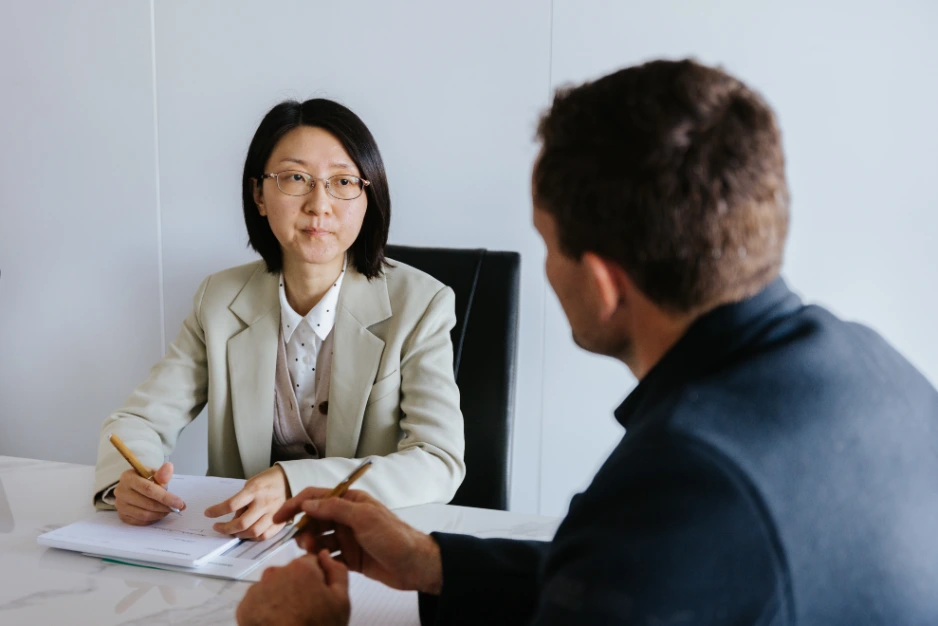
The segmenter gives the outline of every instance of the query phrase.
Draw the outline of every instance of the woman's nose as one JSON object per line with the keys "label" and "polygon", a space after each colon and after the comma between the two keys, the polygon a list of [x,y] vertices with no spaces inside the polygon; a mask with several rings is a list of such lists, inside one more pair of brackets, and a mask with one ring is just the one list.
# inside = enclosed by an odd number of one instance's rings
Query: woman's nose
{"label": "woman's nose", "polygon": [[305,212],[317,215],[328,214],[331,210],[331,197],[327,192],[323,183],[317,181],[314,188],[305,197],[303,208]]}

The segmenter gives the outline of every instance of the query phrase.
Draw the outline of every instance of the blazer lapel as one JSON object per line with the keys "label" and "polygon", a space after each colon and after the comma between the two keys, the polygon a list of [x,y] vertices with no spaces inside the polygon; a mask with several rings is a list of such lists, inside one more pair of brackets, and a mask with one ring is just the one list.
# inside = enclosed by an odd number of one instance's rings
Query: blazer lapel
{"label": "blazer lapel", "polygon": [[229,307],[248,327],[227,341],[227,353],[234,428],[244,475],[248,478],[270,468],[276,359],[280,326],[279,277],[268,272],[262,263]]}
{"label": "blazer lapel", "polygon": [[385,342],[370,332],[369,327],[392,316],[385,274],[370,281],[349,264],[342,286],[334,330],[334,345],[326,442],[326,455],[351,458],[355,456],[360,435],[365,407],[380,364]]}

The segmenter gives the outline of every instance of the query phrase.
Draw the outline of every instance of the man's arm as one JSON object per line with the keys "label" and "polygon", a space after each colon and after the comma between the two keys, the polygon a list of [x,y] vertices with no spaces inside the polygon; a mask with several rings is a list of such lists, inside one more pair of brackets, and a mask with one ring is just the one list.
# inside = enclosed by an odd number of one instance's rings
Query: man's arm
{"label": "man's arm", "polygon": [[[398,589],[419,590],[423,626],[447,624],[532,624],[536,626],[666,624],[783,626],[791,623],[793,611],[788,570],[772,518],[745,472],[712,446],[684,437],[665,435],[643,439],[616,451],[586,491],[573,499],[569,513],[550,544],[438,534],[430,537],[412,528],[364,492],[353,490],[341,498],[328,498],[328,490],[309,488],[287,502],[273,519],[278,524],[303,511],[314,520],[296,539],[301,548],[312,551],[340,549],[349,568]],[[321,534],[334,524],[334,535]]]}
{"label": "man's arm", "polygon": [[442,592],[439,596],[421,593],[419,601],[421,625],[428,626],[451,624],[483,624],[490,626],[501,624],[526,624],[533,616],[538,600],[537,588],[539,572],[549,544],[544,542],[501,539],[484,539],[458,534],[433,533],[432,536],[439,546],[443,568],[443,581]]}
{"label": "man's arm", "polygon": [[775,528],[758,493],[743,471],[722,453],[705,443],[672,434],[646,438],[631,450],[620,451],[603,468],[587,491],[575,499],[545,561],[534,625],[691,624],[699,625],[750,624],[763,626],[787,624],[790,607],[787,571]]}

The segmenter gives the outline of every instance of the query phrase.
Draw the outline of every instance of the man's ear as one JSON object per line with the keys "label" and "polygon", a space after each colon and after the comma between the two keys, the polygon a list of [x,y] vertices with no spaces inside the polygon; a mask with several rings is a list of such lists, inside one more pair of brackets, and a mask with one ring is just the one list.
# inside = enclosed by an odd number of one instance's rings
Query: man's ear
{"label": "man's ear", "polygon": [[624,270],[615,263],[592,252],[584,252],[581,261],[587,273],[587,279],[591,282],[592,290],[599,306],[599,312],[602,320],[607,320],[613,316],[625,299],[626,285],[623,280],[627,282],[628,278],[625,274]]}
{"label": "man's ear", "polygon": [[260,214],[260,215],[265,216],[267,215],[263,199],[262,185],[258,184],[258,179],[251,179],[253,187],[253,198]]}

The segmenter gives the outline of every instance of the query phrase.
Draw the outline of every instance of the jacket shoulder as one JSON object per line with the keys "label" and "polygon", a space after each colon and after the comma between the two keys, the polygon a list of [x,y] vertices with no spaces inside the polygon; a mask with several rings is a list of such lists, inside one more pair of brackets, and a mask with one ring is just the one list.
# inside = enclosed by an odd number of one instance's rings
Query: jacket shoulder
{"label": "jacket shoulder", "polygon": [[260,260],[250,263],[225,269],[210,275],[205,279],[205,297],[213,299],[226,299],[231,302],[256,273],[267,272],[264,260]]}
{"label": "jacket shoulder", "polygon": [[423,271],[401,262],[389,259],[390,266],[386,267],[384,271],[392,304],[402,298],[411,299],[421,301],[426,305],[440,291],[447,288],[445,284]]}

